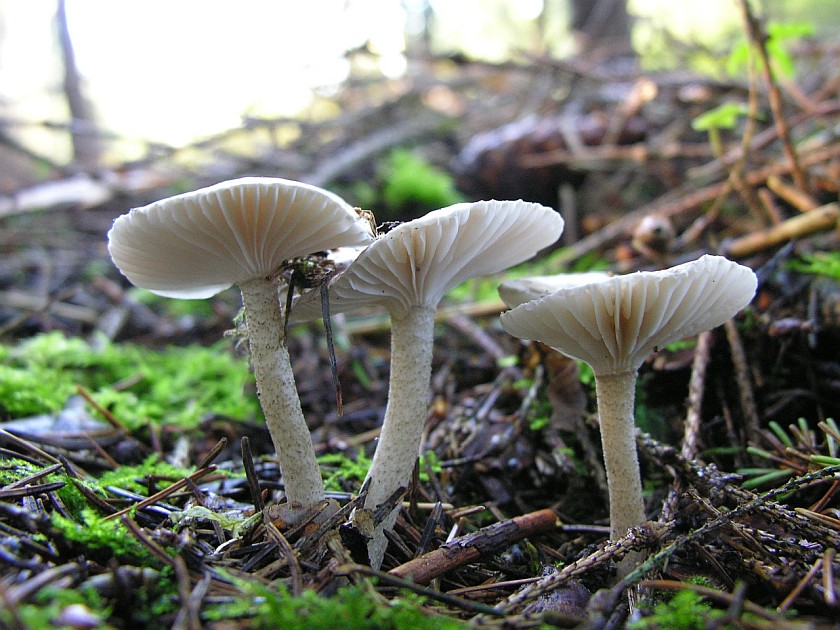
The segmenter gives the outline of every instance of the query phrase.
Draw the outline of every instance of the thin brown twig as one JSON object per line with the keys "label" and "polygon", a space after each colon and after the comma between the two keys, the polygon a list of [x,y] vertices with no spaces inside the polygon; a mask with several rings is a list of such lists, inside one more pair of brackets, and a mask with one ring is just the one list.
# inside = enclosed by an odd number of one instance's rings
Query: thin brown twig
{"label": "thin brown twig", "polygon": [[120,520],[123,525],[145,546],[164,564],[171,567],[174,567],[174,561],[159,544],[149,537],[136,522],[124,515],[121,515]]}
{"label": "thin brown twig", "polygon": [[358,574],[376,578],[382,583],[409,590],[429,598],[466,611],[494,617],[504,616],[504,612],[499,609],[444,593],[437,590],[420,585],[410,580],[399,577],[388,572],[379,571],[365,565],[351,564],[345,564],[336,568],[336,575],[350,576]]}
{"label": "thin brown twig", "polygon": [[745,425],[747,440],[759,434],[761,425],[753,390],[749,365],[740,335],[734,321],[730,320],[723,324],[730,347],[730,354],[734,367]]}
{"label": "thin brown twig", "polygon": [[241,452],[247,484],[251,498],[257,512],[263,511],[264,503],[259,485],[259,480],[254,466],[249,437],[245,436],[241,438]]}
{"label": "thin brown twig", "polygon": [[768,99],[783,151],[789,163],[794,182],[799,189],[805,193],[809,192],[809,187],[806,174],[801,165],[799,157],[793,145],[783,107],[781,94],[774,76],[770,58],[766,46],[767,37],[757,19],[750,8],[748,0],[738,0],[738,5],[741,11],[747,35],[755,47],[761,59],[760,67],[768,93]]}
{"label": "thin brown twig", "polygon": [[783,613],[789,609],[794,604],[796,600],[811,580],[812,581],[823,565],[823,558],[818,558],[813,564],[809,570],[798,582],[794,587],[782,601],[776,609],[776,612]]}
{"label": "thin brown twig", "polygon": [[32,454],[37,456],[54,464],[61,464],[60,460],[27,441],[3,429],[0,429],[0,439],[4,439]]}
{"label": "thin brown twig", "polygon": [[[121,517],[133,510],[139,510],[149,506],[165,498],[187,486],[185,479],[181,479],[164,489],[139,502],[107,516],[102,520],[109,520],[113,518]],[[218,466],[212,465],[200,469],[188,476],[187,478],[194,482],[208,475],[216,470]]]}
{"label": "thin brown twig", "polygon": [[491,525],[451,541],[436,549],[411,560],[393,569],[389,573],[396,576],[409,579],[420,584],[425,584],[448,571],[458,568],[476,560],[482,556],[496,551],[526,537],[555,529],[559,523],[557,515],[551,509],[544,509]]}
{"label": "thin brown twig", "polygon": [[192,582],[188,568],[183,558],[176,555],[173,559],[173,565],[178,588],[178,593],[181,604],[181,608],[175,621],[171,627],[175,630],[200,630],[202,628],[197,608],[193,605],[192,592]]}
{"label": "thin brown twig", "polygon": [[106,408],[99,404],[88,390],[81,385],[77,385],[76,388],[77,393],[103,417],[113,427],[119,431],[127,435],[130,433],[122,423]]}
{"label": "thin brown twig", "polygon": [[267,536],[279,549],[282,557],[286,562],[289,569],[291,581],[291,595],[296,596],[301,594],[303,590],[303,579],[300,565],[298,561],[297,554],[281,531],[277,528],[271,520],[267,512],[263,512],[263,524],[265,528]]}

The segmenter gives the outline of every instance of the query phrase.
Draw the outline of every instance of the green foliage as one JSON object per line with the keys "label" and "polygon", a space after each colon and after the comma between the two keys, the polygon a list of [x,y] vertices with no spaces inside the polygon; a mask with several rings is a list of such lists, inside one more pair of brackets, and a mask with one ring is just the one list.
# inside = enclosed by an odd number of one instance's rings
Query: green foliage
{"label": "green foliage", "polygon": [[252,418],[260,413],[257,397],[242,395],[242,386],[252,379],[246,361],[232,356],[226,341],[209,348],[194,346],[156,352],[128,344],[112,344],[103,337],[90,344],[78,338],[68,338],[56,332],[36,336],[13,348],[3,347],[0,353],[0,410],[10,418],[19,418],[42,414],[52,414],[61,410],[80,384],[88,389],[99,403],[106,407],[130,429],[138,428],[149,421],[189,427],[195,426],[205,414],[214,413],[237,419]]}
{"label": "green foliage", "polygon": [[426,484],[429,480],[429,471],[436,475],[440,475],[443,470],[437,455],[434,451],[425,451],[420,455],[419,468],[419,480]]}
{"label": "green foliage", "polygon": [[318,460],[326,491],[348,491],[341,482],[354,480],[360,485],[366,476],[371,463],[370,459],[360,450],[355,461],[342,453],[330,453],[319,456]]}
{"label": "green foliage", "polygon": [[726,102],[696,117],[692,122],[692,128],[697,131],[708,131],[712,129],[733,129],[740,118],[748,115],[749,111],[748,105],[744,103]]}
{"label": "green foliage", "polygon": [[284,588],[274,589],[256,583],[235,580],[245,595],[245,599],[206,611],[205,618],[209,621],[216,621],[244,616],[253,616],[253,627],[260,629],[287,628],[297,630],[346,630],[350,628],[354,630],[453,630],[467,627],[456,620],[442,616],[430,616],[420,609],[420,601],[411,595],[386,602],[377,601],[363,586],[351,586],[340,589],[333,597],[325,598],[312,591],[306,591],[297,597],[292,597]]}
{"label": "green foliage", "polygon": [[[840,438],[840,429],[833,418],[828,418],[818,424],[821,434],[811,428],[809,422],[804,418],[799,418],[796,424],[789,424],[787,430],[775,421],[768,422],[768,427],[775,439],[772,452],[751,444],[746,449],[747,453],[757,458],[767,460],[769,466],[740,468],[736,471],[746,478],[740,485],[745,488],[752,489],[764,486],[777,487],[795,475],[804,472],[799,467],[791,462],[805,460],[818,467],[834,466],[840,464],[838,438]],[[799,457],[792,458],[791,454],[798,454]],[[786,460],[790,465],[785,465]]]}
{"label": "green foliage", "polygon": [[[813,25],[804,23],[776,23],[770,22],[767,27],[767,38],[765,46],[770,62],[774,69],[787,77],[792,77],[795,72],[794,62],[786,47],[791,40],[812,36],[814,30]],[[750,50],[751,42],[743,41],[733,47],[727,62],[727,72],[731,75],[737,75],[742,69],[747,67],[750,61],[752,51]]]}
{"label": "green foliage", "polygon": [[541,430],[550,424],[553,410],[549,401],[544,399],[536,399],[532,404],[528,414],[529,426],[530,430],[537,432]]}
{"label": "green foliage", "polygon": [[578,381],[587,388],[594,388],[595,384],[595,376],[591,367],[586,363],[581,361],[577,361],[579,372]]}
{"label": "green foliage", "polygon": [[833,251],[829,252],[816,252],[812,254],[803,254],[800,261],[793,260],[788,263],[789,267],[794,270],[799,272],[825,276],[836,280],[840,280],[840,252]]}
{"label": "green foliage", "polygon": [[423,159],[404,149],[396,149],[388,156],[386,164],[383,169],[384,182],[382,192],[383,201],[391,209],[398,210],[410,204],[414,204],[428,210],[445,207],[463,201],[463,197],[456,189],[452,177],[436,168]]}
{"label": "green foliage", "polygon": [[725,613],[704,602],[702,597],[691,590],[683,590],[678,592],[666,602],[662,602],[656,605],[652,615],[629,625],[632,630],[639,630],[651,628],[674,630],[703,630],[711,622],[722,617]]}
{"label": "green foliage", "polygon": [[472,278],[452,288],[447,294],[447,300],[455,303],[495,301],[499,299],[498,290],[498,286],[501,281],[517,277],[517,273],[513,270],[509,270],[501,276],[485,276]]}

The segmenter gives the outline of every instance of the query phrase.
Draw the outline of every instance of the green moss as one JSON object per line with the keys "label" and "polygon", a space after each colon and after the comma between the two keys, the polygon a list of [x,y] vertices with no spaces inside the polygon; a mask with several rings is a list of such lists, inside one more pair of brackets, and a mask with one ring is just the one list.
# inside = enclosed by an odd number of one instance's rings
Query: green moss
{"label": "green moss", "polygon": [[439,475],[443,472],[442,466],[435,452],[430,450],[424,452],[420,455],[419,468],[419,480],[423,483],[429,482],[429,470],[432,474]]}
{"label": "green moss", "polygon": [[702,597],[690,590],[681,590],[667,601],[659,603],[655,607],[652,615],[629,625],[632,630],[640,630],[650,628],[659,628],[671,630],[701,630],[713,621],[722,617],[724,612],[716,609],[704,602]]}
{"label": "green moss", "polygon": [[[106,624],[104,620],[110,615],[110,608],[93,589],[63,589],[47,586],[38,592],[31,603],[18,604],[15,608],[17,616],[26,628],[34,628],[69,629],[73,627],[80,627],[59,623],[62,618],[62,614],[69,606],[83,606],[92,617],[100,620],[96,627],[105,630],[110,630],[114,627]],[[9,611],[0,609],[0,627],[7,628],[17,627]]]}
{"label": "green moss", "polygon": [[799,272],[826,276],[840,281],[840,253],[836,252],[816,252],[812,254],[804,254],[799,261],[790,261],[789,267]]}
{"label": "green moss", "polygon": [[127,489],[147,497],[149,488],[147,480],[155,477],[155,492],[161,490],[191,474],[194,470],[182,469],[160,460],[157,455],[151,455],[141,465],[129,466],[124,465],[115,470],[106,472],[99,477],[97,484],[102,489],[111,486]]}
{"label": "green moss", "polygon": [[138,564],[142,566],[157,567],[160,563],[118,519],[106,520],[92,508],[83,508],[78,521],[64,517],[54,512],[52,516],[52,525],[64,540],[86,556],[95,558],[102,563],[113,557],[123,563]]}
{"label": "green moss", "polygon": [[349,628],[356,630],[452,630],[466,628],[465,623],[440,615],[430,615],[420,609],[421,600],[409,595],[386,603],[375,600],[362,586],[353,586],[340,589],[333,597],[324,598],[312,591],[306,591],[298,597],[293,597],[283,588],[275,590],[258,584],[236,580],[245,597],[236,601],[205,612],[205,620],[212,621],[239,618],[245,616],[252,617],[253,627],[260,629],[281,628],[300,630],[345,630]]}
{"label": "green moss", "polygon": [[464,201],[463,196],[456,190],[453,178],[448,174],[436,168],[423,159],[403,149],[397,149],[390,154],[383,169],[384,181],[382,192],[383,199],[389,208],[397,211],[411,204],[418,206],[426,210],[440,208]]}
{"label": "green moss", "polygon": [[129,429],[135,429],[151,422],[190,427],[195,426],[205,414],[213,413],[236,419],[250,419],[260,414],[257,398],[243,393],[243,386],[252,380],[246,360],[232,356],[228,340],[210,347],[175,347],[159,352],[128,344],[113,344],[102,337],[91,344],[77,338],[67,338],[59,333],[48,333],[31,338],[15,348],[4,347],[0,353],[0,411],[9,418],[21,418],[41,414],[52,414],[61,410],[80,385],[88,389],[99,403],[107,408]]}
{"label": "green moss", "polygon": [[[360,451],[355,461],[346,455],[339,453],[331,453],[319,456],[318,460],[324,481],[325,490],[337,492],[355,490],[360,486],[367,474],[371,461],[364,453]],[[351,489],[344,486],[343,481],[353,481],[359,483]]]}

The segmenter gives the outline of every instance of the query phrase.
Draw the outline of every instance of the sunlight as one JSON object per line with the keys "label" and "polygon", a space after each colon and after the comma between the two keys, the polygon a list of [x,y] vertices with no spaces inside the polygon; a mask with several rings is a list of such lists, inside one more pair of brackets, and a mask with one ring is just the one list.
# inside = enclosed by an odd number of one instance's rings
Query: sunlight
{"label": "sunlight", "polygon": [[[342,0],[320,0],[304,3],[281,3],[264,0],[247,0],[237,3],[201,0],[125,2],[115,3],[108,0],[68,0],[68,13],[79,64],[104,125],[127,134],[179,145],[239,124],[243,112],[272,116],[295,115],[307,106],[315,86],[336,84],[346,78],[348,67],[342,53],[386,32],[402,32],[403,13],[391,10],[378,11],[378,20],[364,20],[379,5],[392,5],[384,0],[369,0],[347,3]],[[376,41],[390,54],[403,42],[387,37]]]}

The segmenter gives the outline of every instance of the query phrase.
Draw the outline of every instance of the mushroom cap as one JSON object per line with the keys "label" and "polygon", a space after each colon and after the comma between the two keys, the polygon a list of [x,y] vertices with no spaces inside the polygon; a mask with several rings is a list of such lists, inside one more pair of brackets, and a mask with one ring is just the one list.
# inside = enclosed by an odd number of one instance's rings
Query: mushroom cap
{"label": "mushroom cap", "polygon": [[[563,218],[555,211],[539,204],[522,201],[497,201],[493,200],[457,204],[431,212],[422,217],[399,225],[370,244],[330,286],[330,310],[335,312],[376,304],[385,307],[393,316],[400,317],[410,308],[419,307],[435,308],[443,296],[449,289],[470,278],[497,272],[528,259],[558,239],[563,229]],[[313,304],[311,299],[303,299],[292,308],[293,319],[305,318],[311,308],[320,308],[320,303]]]}
{"label": "mushroom cap", "polygon": [[499,295],[508,308],[513,308],[527,302],[543,297],[561,289],[603,280],[613,277],[607,272],[592,271],[577,273],[565,273],[553,275],[532,276],[512,279],[502,282],[498,288]]}
{"label": "mushroom cap", "polygon": [[161,200],[118,217],[108,234],[108,249],[115,264],[133,284],[163,296],[188,299],[209,297],[233,285],[273,274],[287,260],[330,248],[364,244],[372,240],[369,223],[358,215],[352,207],[337,196],[317,187],[284,179],[249,177],[224,182],[205,188]]}
{"label": "mushroom cap", "polygon": [[720,256],[703,255],[700,259],[661,271],[635,273],[563,289],[537,300],[525,303],[501,315],[502,327],[513,336],[540,341],[571,357],[588,363],[596,375],[616,374],[636,370],[651,352],[674,341],[700,333],[724,323],[750,302],[756,291],[757,279],[752,270]]}

